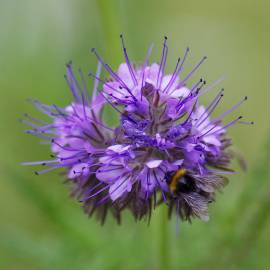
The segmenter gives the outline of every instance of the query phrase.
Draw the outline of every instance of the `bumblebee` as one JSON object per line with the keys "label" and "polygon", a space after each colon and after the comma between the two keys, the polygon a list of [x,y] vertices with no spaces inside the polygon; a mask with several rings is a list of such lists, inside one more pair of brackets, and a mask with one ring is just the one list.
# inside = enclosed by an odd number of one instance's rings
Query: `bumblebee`
{"label": "bumblebee", "polygon": [[188,193],[192,192],[196,190],[195,182],[193,178],[189,175],[187,174],[187,170],[185,169],[180,169],[175,172],[167,176],[167,182],[169,186],[170,192],[175,195],[179,195],[181,193]]}

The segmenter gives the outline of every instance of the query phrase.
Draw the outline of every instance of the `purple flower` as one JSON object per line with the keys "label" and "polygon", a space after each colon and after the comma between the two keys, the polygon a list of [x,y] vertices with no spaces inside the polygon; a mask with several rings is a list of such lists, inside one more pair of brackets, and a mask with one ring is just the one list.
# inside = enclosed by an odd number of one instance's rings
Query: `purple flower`
{"label": "purple flower", "polygon": [[[174,71],[166,76],[165,71],[168,49],[166,36],[164,40],[162,54],[159,63],[149,64],[150,50],[143,64],[136,67],[129,59],[122,36],[121,37],[125,61],[119,67],[117,71],[113,71],[109,65],[104,62],[95,49],[92,50],[98,60],[97,74],[88,73],[94,80],[94,88],[90,98],[82,71],[79,70],[80,82],[76,79],[71,64],[67,64],[67,74],[66,78],[74,98],[73,102],[65,108],[60,108],[55,105],[49,106],[33,101],[34,105],[42,112],[48,115],[53,120],[47,123],[28,116],[23,122],[34,128],[26,132],[51,142],[53,160],[23,163],[27,165],[42,165],[47,168],[35,173],[39,174],[59,168],[64,168],[68,178],[74,185],[73,195],[80,199],[86,212],[91,215],[96,211],[99,219],[104,222],[108,209],[120,223],[121,213],[125,208],[130,210],[136,219],[150,218],[153,208],[162,203],[167,204],[169,215],[175,212],[177,217],[189,220],[193,217],[198,217],[204,220],[208,220],[208,204],[214,200],[216,191],[224,187],[227,182],[226,175],[234,172],[228,167],[233,155],[228,149],[232,142],[227,136],[227,129],[237,123],[250,124],[242,121],[240,116],[228,123],[223,124],[223,118],[236,109],[247,99],[246,97],[229,110],[215,118],[211,119],[212,114],[224,96],[224,89],[220,90],[207,108],[199,104],[199,97],[215,87],[219,81],[210,86],[202,79],[192,84],[188,82],[207,57],[202,58],[198,63],[186,76],[182,76],[182,71],[190,49],[187,49],[182,59],[178,59]],[[110,105],[119,116],[119,124],[115,127],[108,127],[102,115],[105,105]],[[108,72],[109,77],[105,79],[100,78],[101,66]]]}

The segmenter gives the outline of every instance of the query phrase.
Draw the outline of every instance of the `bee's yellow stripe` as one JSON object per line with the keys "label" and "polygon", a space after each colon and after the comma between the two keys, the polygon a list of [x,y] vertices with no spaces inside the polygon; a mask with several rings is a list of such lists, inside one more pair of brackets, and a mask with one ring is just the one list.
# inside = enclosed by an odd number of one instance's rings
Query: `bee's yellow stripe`
{"label": "bee's yellow stripe", "polygon": [[179,169],[181,170],[177,170],[175,174],[172,176],[172,180],[169,186],[171,192],[174,192],[176,189],[178,180],[186,174],[186,170],[184,169]]}

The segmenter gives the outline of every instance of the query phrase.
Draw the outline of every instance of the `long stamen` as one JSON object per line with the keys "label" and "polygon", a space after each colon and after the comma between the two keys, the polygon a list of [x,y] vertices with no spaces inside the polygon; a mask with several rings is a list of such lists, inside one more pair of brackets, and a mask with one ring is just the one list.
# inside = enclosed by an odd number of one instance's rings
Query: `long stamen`
{"label": "long stamen", "polygon": [[186,81],[193,75],[202,64],[207,58],[207,56],[204,56],[195,66],[183,80],[183,81],[180,82],[180,86],[183,86]]}
{"label": "long stamen", "polygon": [[65,166],[60,165],[56,165],[52,167],[50,167],[50,168],[39,171],[37,171],[33,172],[37,175],[40,175],[53,170],[58,169]]}
{"label": "long stamen", "polygon": [[51,163],[56,163],[60,161],[57,159],[54,160],[46,160],[42,161],[28,162],[22,162],[21,165],[29,166],[34,165],[42,165],[44,166]]}
{"label": "long stamen", "polygon": [[201,120],[207,113],[207,117],[209,116],[208,112],[215,103],[217,100],[221,95],[224,91],[224,89],[221,89],[220,91],[208,106],[205,110],[203,114],[197,119],[196,126],[200,125],[204,120],[202,122]]}
{"label": "long stamen", "polygon": [[216,130],[209,134],[203,136],[210,136],[220,132],[221,131],[227,129],[232,126],[236,124],[239,120],[243,118],[243,116],[239,116],[238,118],[232,121],[228,124],[222,127],[217,130]]}
{"label": "long stamen", "polygon": [[18,121],[33,128],[39,128],[40,126],[29,121],[25,119],[18,119]]}
{"label": "long stamen", "polygon": [[176,75],[180,61],[180,56],[177,60],[176,66],[174,70],[173,74],[170,80],[166,86],[163,91],[164,92],[166,93],[167,91],[170,87],[172,81],[174,81],[174,78]]}
{"label": "long stamen", "polygon": [[[240,116],[238,118],[232,121],[226,125],[222,127],[217,130],[216,130],[209,134],[208,132],[205,134],[200,137],[206,136],[210,136],[220,132],[223,130],[227,129],[232,126],[236,124],[239,120],[243,118],[244,117]],[[214,128],[210,129],[213,130],[213,129]]]}
{"label": "long stamen", "polygon": [[[124,95],[124,93],[108,84],[108,83],[95,75],[91,72],[87,72],[89,73],[87,74],[96,80],[102,83],[112,90],[122,95]],[[98,87],[97,90],[95,91],[98,91]]]}
{"label": "long stamen", "polygon": [[[204,123],[204,122],[213,112],[216,108],[217,106],[220,102],[224,95],[222,90],[221,90],[222,92],[213,100],[215,101],[210,104],[210,105],[212,104],[213,106],[209,106],[208,108],[209,110],[210,108],[209,113],[206,111],[203,113],[207,115],[200,121],[198,119],[198,122],[194,125],[198,127],[200,126],[200,125]],[[200,119],[203,117],[201,116],[199,119]]]}
{"label": "long stamen", "polygon": [[99,60],[110,75],[117,81],[122,85],[122,87],[126,89],[132,97],[135,100],[133,101],[137,101],[136,97],[133,95],[131,91],[128,87],[123,81],[111,68],[108,64],[106,64],[93,47],[92,51],[96,56],[98,60]]}
{"label": "long stamen", "polygon": [[93,102],[97,95],[97,91],[99,83],[99,81],[100,80],[96,79],[100,77],[102,65],[100,61],[98,61],[98,62],[95,78],[93,91],[92,98],[92,102]]}
{"label": "long stamen", "polygon": [[78,70],[78,72],[80,76],[81,81],[83,86],[83,90],[82,93],[85,98],[85,101],[87,105],[89,105],[90,99],[87,86],[83,73],[80,67]]}
{"label": "long stamen", "polygon": [[203,90],[198,96],[199,97],[206,93],[207,92],[211,90],[222,81],[224,80],[224,77],[221,77],[221,78],[217,80]]}
{"label": "long stamen", "polygon": [[185,125],[189,120],[196,107],[198,100],[199,99],[196,99],[190,112],[187,118],[183,123],[182,125]]}
{"label": "long stamen", "polygon": [[187,58],[188,54],[190,51],[189,47],[187,47],[182,61],[178,71],[178,73],[179,75],[182,70],[185,62]]}
{"label": "long stamen", "polygon": [[[144,84],[145,74],[145,70],[147,66],[148,64],[149,66],[149,61],[152,51],[154,45],[152,44],[151,44],[148,50],[144,63],[142,67],[142,74],[141,89],[142,91]],[[141,92],[141,99],[142,101],[142,96],[143,94],[141,90]]]}
{"label": "long stamen", "polygon": [[75,101],[80,101],[80,93],[78,92],[79,86],[77,82],[73,73],[72,66],[71,62],[66,65],[67,71],[67,75],[64,76],[68,84],[73,95]]}
{"label": "long stamen", "polygon": [[163,78],[163,70],[166,63],[167,54],[168,48],[166,44],[167,42],[167,37],[165,36],[164,38],[162,54],[157,77],[156,87],[159,88],[159,87],[161,83],[160,78],[160,74]]}
{"label": "long stamen", "polygon": [[84,194],[86,195],[91,193],[93,191],[98,187],[102,185],[103,183],[104,182],[99,182],[99,183],[95,185],[90,187],[90,188],[86,190]]}
{"label": "long stamen", "polygon": [[193,85],[190,90],[192,93],[196,90],[194,89],[197,89],[198,88],[200,84],[204,84],[205,80],[204,82],[203,78],[199,78],[201,79]]}
{"label": "long stamen", "polygon": [[[181,72],[183,68],[185,62],[187,58],[187,56],[190,50],[189,47],[187,47],[183,58],[180,65],[178,69],[174,74],[174,75],[166,87],[166,91],[168,91],[170,89],[177,77]],[[179,88],[181,85],[181,83],[180,83],[177,88]]]}
{"label": "long stamen", "polygon": [[232,108],[221,115],[207,124],[206,127],[212,124],[217,122],[222,119],[229,114],[238,108],[238,107],[242,105],[242,103],[246,101],[247,100],[247,96],[235,105]]}
{"label": "long stamen", "polygon": [[35,123],[47,125],[48,123],[39,119],[33,117],[26,113],[25,112],[24,117],[25,117],[32,121],[33,122],[37,122]]}
{"label": "long stamen", "polygon": [[155,44],[151,44],[148,50],[147,55],[144,62],[143,68],[145,68],[148,64],[149,66],[149,61],[154,45]]}
{"label": "long stamen", "polygon": [[85,198],[84,198],[81,200],[79,201],[81,202],[85,201],[96,196],[105,190],[110,186],[108,185],[106,185],[106,186],[99,190],[93,194]]}
{"label": "long stamen", "polygon": [[244,121],[239,121],[239,124],[248,125],[254,125],[254,122],[252,121],[248,122]]}
{"label": "long stamen", "polygon": [[29,100],[39,111],[49,116],[50,117],[52,117],[51,107],[43,104],[41,103],[37,100]]}
{"label": "long stamen", "polygon": [[123,35],[121,33],[120,37],[122,42],[122,46],[124,53],[125,58],[129,71],[133,81],[134,85],[138,85],[138,82],[134,73],[134,70],[130,62],[127,52],[124,41]]}
{"label": "long stamen", "polygon": [[37,137],[44,139],[48,139],[50,140],[56,137],[54,136],[52,136],[44,135],[32,130],[28,130],[26,131],[25,132],[25,133],[30,134],[36,137]]}

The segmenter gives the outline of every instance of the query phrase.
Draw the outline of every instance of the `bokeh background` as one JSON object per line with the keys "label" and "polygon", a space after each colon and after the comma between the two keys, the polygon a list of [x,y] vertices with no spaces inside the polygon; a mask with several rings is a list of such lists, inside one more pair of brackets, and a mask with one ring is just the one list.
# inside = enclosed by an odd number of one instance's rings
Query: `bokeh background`
{"label": "bokeh background", "polygon": [[[161,269],[160,258],[164,252],[168,252],[170,269],[269,269],[270,239],[270,122],[269,118],[270,74],[270,2],[266,0],[189,1],[175,0],[98,1],[84,0],[0,0],[0,139],[0,269],[28,270],[57,269],[126,269]],[[211,220],[207,223],[195,220],[192,224],[180,223],[180,235],[176,234],[174,219],[169,224],[166,247],[160,228],[160,211],[156,211],[150,226],[145,223],[135,223],[128,213],[124,216],[123,223],[119,228],[111,218],[102,228],[95,219],[88,219],[81,210],[79,203],[69,198],[69,187],[64,185],[61,177],[55,171],[38,177],[33,174],[34,168],[20,166],[19,162],[47,159],[49,152],[47,145],[39,145],[39,140],[22,132],[27,128],[17,121],[26,112],[36,116],[41,115],[25,100],[30,97],[36,98],[45,103],[65,106],[72,99],[63,76],[65,72],[64,64],[70,60],[85,71],[95,70],[96,61],[89,48],[96,47],[114,67],[122,60],[119,33],[124,33],[130,57],[138,62],[144,59],[149,44],[155,43],[152,60],[159,60],[163,36],[167,34],[169,45],[168,71],[172,70],[178,56],[182,55],[186,46],[190,46],[191,52],[186,71],[204,54],[209,58],[198,73],[211,82],[223,75],[227,78],[219,87],[225,87],[226,97],[216,114],[230,107],[247,94],[250,99],[236,112],[244,115],[246,119],[256,121],[254,126],[236,126],[229,131],[235,145],[234,149],[245,158],[248,164],[248,170],[232,177],[229,185],[210,208]],[[201,100],[206,103],[213,97],[214,91]]]}

